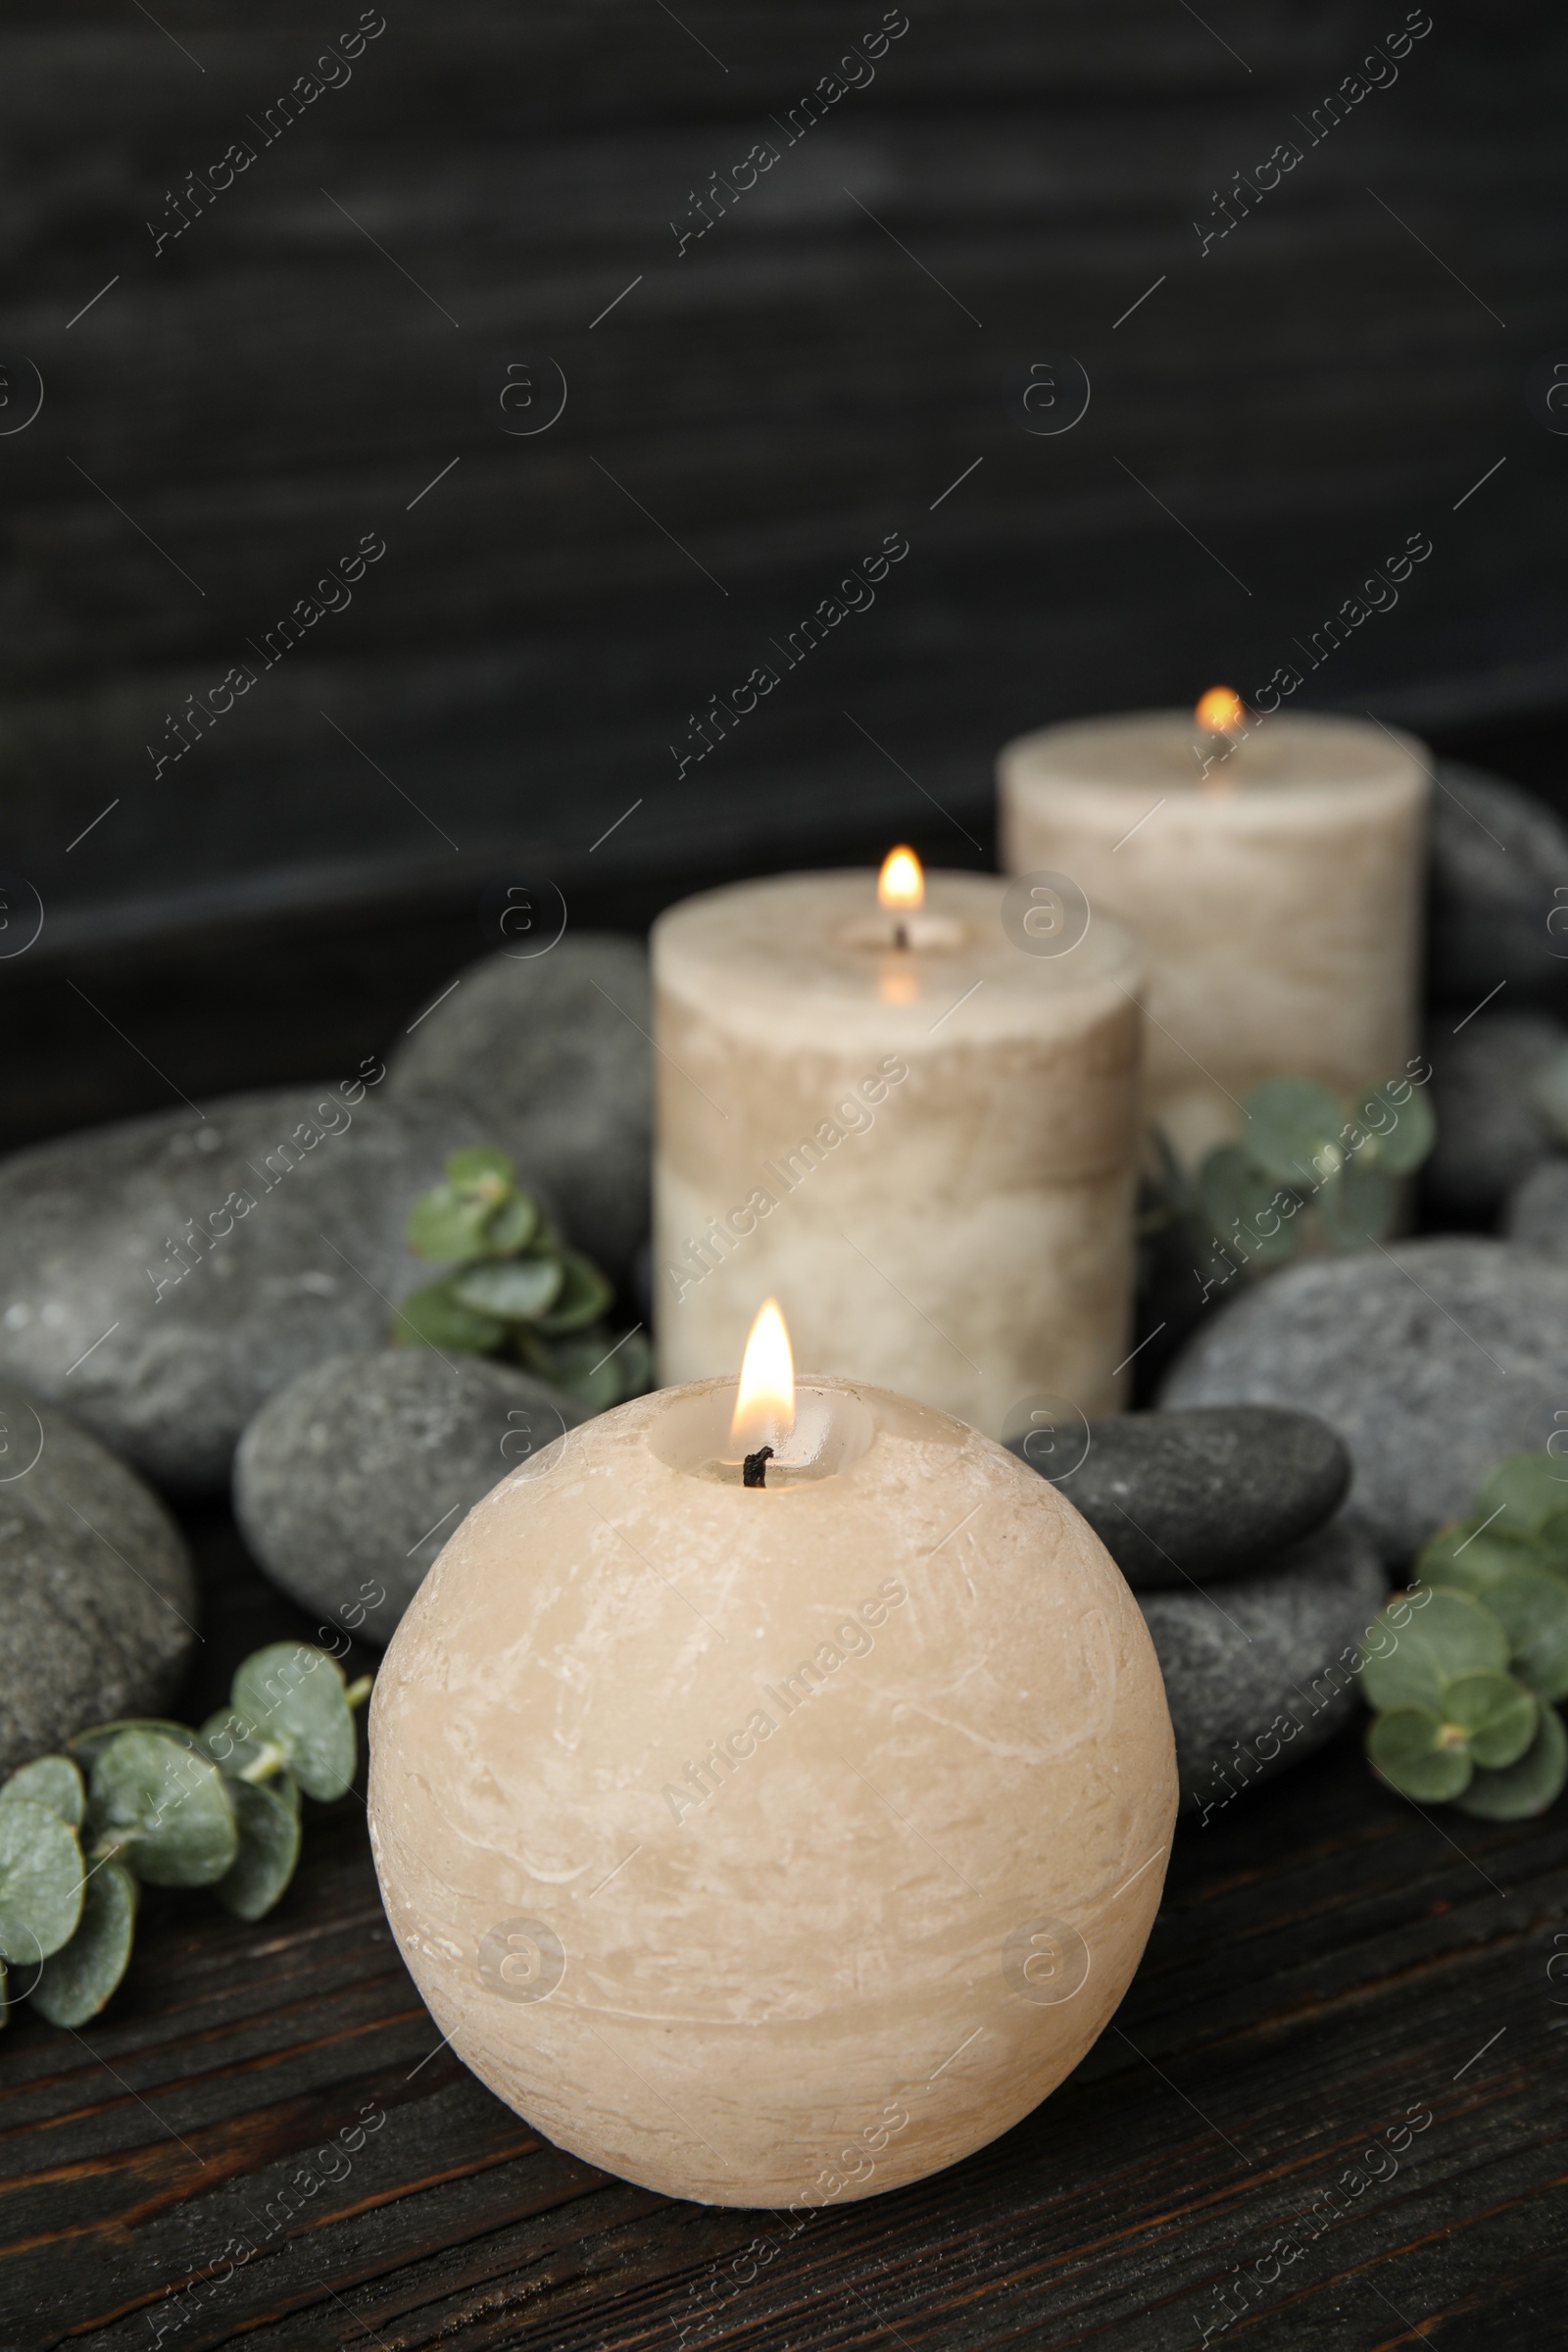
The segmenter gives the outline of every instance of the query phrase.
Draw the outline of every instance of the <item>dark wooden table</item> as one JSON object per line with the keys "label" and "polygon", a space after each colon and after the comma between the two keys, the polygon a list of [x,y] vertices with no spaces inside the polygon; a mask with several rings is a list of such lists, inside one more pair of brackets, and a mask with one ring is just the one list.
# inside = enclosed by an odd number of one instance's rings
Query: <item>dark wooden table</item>
{"label": "dark wooden table", "polygon": [[[5,2219],[0,2323],[3,2352],[145,2352],[243,2342],[258,2352],[529,2345],[564,2352],[1080,2345],[1152,2352],[1230,2338],[1264,2347],[1541,2347],[1568,2341],[1568,2219],[1564,2079],[1568,2063],[1568,1811],[1510,1827],[1425,1816],[1375,1787],[1352,1739],[1178,1837],[1163,1910],[1121,2014],[1069,2082],[1024,2123],[959,2167],[903,2191],[800,2218],[671,2203],[561,2153],[501,2105],[446,2051],[396,1952],[376,1893],[360,1796],[313,1812],[298,1879],[270,1918],[246,1927],[202,1896],[149,1893],[131,1972],[105,2017],[74,2036],[19,2011],[0,2047]],[[185,1705],[199,1719],[250,1646],[310,1629],[251,1567],[225,1515],[190,1521],[206,1583],[206,1638]]]}

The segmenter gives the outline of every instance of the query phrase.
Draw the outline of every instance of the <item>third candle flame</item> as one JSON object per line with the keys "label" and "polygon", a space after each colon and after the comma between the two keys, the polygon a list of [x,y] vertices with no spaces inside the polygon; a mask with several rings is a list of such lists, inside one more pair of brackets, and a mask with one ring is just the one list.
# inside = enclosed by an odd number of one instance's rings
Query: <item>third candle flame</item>
{"label": "third candle flame", "polygon": [[796,1415],[795,1376],[789,1334],[777,1301],[769,1297],[757,1315],[745,1350],[731,1429],[731,1445],[746,1452],[764,1443],[777,1445],[793,1433]]}
{"label": "third candle flame", "polygon": [[1218,686],[1209,689],[1200,697],[1195,710],[1195,720],[1199,729],[1208,733],[1227,735],[1234,734],[1242,727],[1245,717],[1245,708],[1239,696],[1230,687]]}
{"label": "third candle flame", "polygon": [[911,849],[902,845],[893,849],[884,860],[878,879],[878,902],[883,908],[910,912],[922,906],[924,895],[924,877],[920,860]]}

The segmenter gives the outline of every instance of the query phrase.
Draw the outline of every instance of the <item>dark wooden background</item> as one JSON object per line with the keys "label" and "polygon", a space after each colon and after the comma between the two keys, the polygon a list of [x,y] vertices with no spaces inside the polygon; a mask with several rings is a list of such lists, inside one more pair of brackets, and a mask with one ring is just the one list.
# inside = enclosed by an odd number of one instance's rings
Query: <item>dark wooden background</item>
{"label": "dark wooden background", "polygon": [[[955,861],[984,854],[995,745],[1050,715],[1191,698],[1218,676],[1250,690],[1412,529],[1436,547],[1394,613],[1372,621],[1309,683],[1316,698],[1440,729],[1531,723],[1568,702],[1560,551],[1568,449],[1526,412],[1530,364],[1568,339],[1561,111],[1568,29],[1544,0],[1444,10],[1398,69],[1205,259],[1193,226],[1237,169],[1249,173],[1407,12],[1395,3],[1183,6],[1183,0],[918,0],[868,88],[848,96],[683,260],[669,225],[883,16],[875,0],[663,8],[658,0],[397,0],[356,66],[155,260],[167,192],[207,168],[359,13],[353,6],[169,0],[150,17],[127,0],[12,0],[0,24],[0,219],[9,291],[0,336],[43,371],[38,421],[0,443],[5,553],[0,656],[0,862],[42,890],[58,954],[286,908],[463,905],[498,861],[552,873],[574,895],[837,855],[917,826]],[[912,545],[869,614],[847,621],[704,766],[673,774],[688,710],[735,684],[891,528]],[[366,529],[385,535],[388,556],[179,765],[151,776],[165,712],[209,689]],[[480,408],[479,373],[493,357],[544,351],[566,371],[566,413],[537,439],[508,438]],[[1013,362],[1075,352],[1094,383],[1084,422],[1056,439],[1025,434],[1002,396]]]}

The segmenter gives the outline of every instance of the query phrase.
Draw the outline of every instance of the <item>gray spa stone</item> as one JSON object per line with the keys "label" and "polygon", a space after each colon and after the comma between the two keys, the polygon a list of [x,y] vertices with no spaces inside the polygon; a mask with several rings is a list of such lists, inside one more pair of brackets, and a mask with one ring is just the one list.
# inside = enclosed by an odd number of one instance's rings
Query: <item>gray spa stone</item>
{"label": "gray spa stone", "polygon": [[[1134,1588],[1188,1587],[1188,1579],[1229,1578],[1261,1565],[1323,1524],[1337,1510],[1350,1480],[1350,1459],[1338,1434],[1315,1415],[1260,1405],[1231,1405],[1108,1417],[1091,1422],[1089,1450],[1079,1468],[1054,1482],[1093,1527]],[[1027,1461],[1026,1438],[1012,1446]]]}
{"label": "gray spa stone", "polygon": [[243,1434],[234,1464],[233,1508],[250,1548],[269,1576],[304,1607],[384,1646],[427,1570],[472,1505],[504,1478],[535,1462],[550,1443],[590,1416],[574,1399],[510,1365],[413,1347],[336,1356],[300,1374],[267,1402]]}
{"label": "gray spa stone", "polygon": [[404,1246],[404,1225],[414,1197],[439,1179],[447,1151],[476,1138],[461,1115],[407,1114],[385,1105],[357,1079],[338,1086],[247,1095],[113,1124],[24,1151],[0,1163],[0,1373],[71,1410],[117,1450],[174,1492],[222,1487],[240,1432],[266,1397],[313,1361],[384,1341],[394,1301],[431,1275]]}
{"label": "gray spa stone", "polygon": [[1360,1706],[1355,1681],[1367,1635],[1389,1592],[1389,1578],[1367,1534],[1342,1517],[1258,1573],[1227,1581],[1210,1594],[1188,1591],[1144,1593],[1139,1600],[1159,1659],[1175,1735],[1181,1804],[1189,1812],[1225,1804],[1240,1787],[1279,1772],[1312,1752]]}
{"label": "gray spa stone", "polygon": [[1522,1176],[1563,1148],[1533,1096],[1533,1088],[1549,1065],[1568,1050],[1568,1031],[1545,1012],[1492,1009],[1478,1013],[1453,1035],[1446,1015],[1433,1015],[1426,1050],[1433,1067],[1431,1094],[1438,1138],[1421,1176],[1428,1203],[1442,1215],[1490,1221]]}
{"label": "gray spa stone", "polygon": [[0,1386],[0,1778],[92,1723],[166,1708],[175,1692],[196,1631],[196,1584],[183,1539],[161,1502],[128,1468],[70,1418],[7,1382]]}
{"label": "gray spa stone", "polygon": [[1468,1511],[1482,1480],[1509,1452],[1543,1449],[1557,1427],[1553,1415],[1568,1399],[1568,1272],[1501,1241],[1436,1237],[1296,1265],[1264,1279],[1197,1332],[1166,1377],[1159,1401],[1164,1407],[1250,1401],[1314,1411],[1340,1432],[1355,1466],[1346,1508],[1366,1526],[1386,1561],[1401,1571],[1431,1532]]}
{"label": "gray spa stone", "polygon": [[1541,1163],[1512,1194],[1506,1205],[1501,1227],[1503,1237],[1517,1247],[1568,1267],[1568,1157],[1558,1157]]}
{"label": "gray spa stone", "polygon": [[452,994],[418,1023],[391,1059],[390,1093],[396,1101],[460,1108],[481,1139],[496,1144],[560,1202],[570,1240],[623,1285],[650,1225],[653,1025],[647,949],[612,934],[568,933],[547,952],[532,958],[498,954],[466,969]]}
{"label": "gray spa stone", "polygon": [[1547,931],[1558,886],[1568,882],[1568,829],[1555,811],[1518,785],[1455,762],[1438,760],[1429,817],[1428,995],[1455,1006],[1454,1018],[1504,980],[1511,1007],[1532,1002],[1562,1006],[1568,1000],[1568,919]]}

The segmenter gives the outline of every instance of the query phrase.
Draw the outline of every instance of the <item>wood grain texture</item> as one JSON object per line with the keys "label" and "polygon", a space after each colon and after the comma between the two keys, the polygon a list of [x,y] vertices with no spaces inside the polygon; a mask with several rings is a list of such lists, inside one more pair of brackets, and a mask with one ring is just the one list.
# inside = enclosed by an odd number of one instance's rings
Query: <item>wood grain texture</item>
{"label": "wood grain texture", "polygon": [[[911,774],[972,835],[989,805],[991,753],[1009,732],[1077,710],[1187,698],[1220,673],[1251,689],[1413,528],[1438,542],[1419,586],[1307,682],[1312,698],[1422,719],[1561,696],[1560,449],[1524,409],[1524,369],[1568,333],[1560,289],[1566,163],[1553,127],[1566,36],[1539,0],[1440,20],[1381,90],[1315,144],[1296,126],[1403,11],[1238,9],[1212,24],[1153,0],[1087,12],[1026,0],[927,0],[862,88],[787,147],[779,122],[883,11],[831,0],[668,13],[648,0],[392,10],[348,81],[265,144],[267,110],[357,10],[264,4],[239,24],[202,0],[144,15],[106,0],[25,1],[0,25],[0,240],[12,276],[6,339],[37,360],[48,389],[37,423],[0,442],[6,518],[0,719],[5,862],[35,880],[55,913],[335,865],[347,876],[441,875],[454,854],[626,876],[707,847],[754,866],[826,856],[883,810],[923,811]],[[669,747],[891,527],[909,534],[911,560],[703,764],[677,779]],[[213,687],[366,529],[385,534],[388,556],[184,758],[153,778],[166,714]],[[480,410],[479,370],[494,355],[543,349],[566,370],[566,414],[538,439],[511,439]],[[1056,439],[1025,434],[1002,397],[1013,362],[1074,351],[1095,387],[1083,424]],[[1289,136],[1304,160],[1231,236],[1202,256],[1193,220]],[[765,135],[781,160],[680,258],[670,223]],[[257,161],[154,257],[168,197],[240,136]],[[643,808],[589,859],[594,840],[638,798]],[[1507,466],[1455,514],[1454,502],[1500,456]]]}
{"label": "wood grain texture", "polygon": [[[359,1795],[312,1815],[300,1877],[271,1917],[247,1927],[199,1897],[150,1894],[130,1976],[106,2017],[74,2036],[19,2012],[0,2054],[0,2343],[10,2352],[245,2344],[300,2352],[371,2340],[396,2352],[430,2346],[806,2352],[850,2346],[1197,2348],[1230,2302],[1230,2341],[1350,2352],[1419,2340],[1456,2349],[1549,2342],[1565,2278],[1563,2069],[1568,1988],[1546,1975],[1568,1914],[1568,1824],[1558,1817],[1504,1827],[1424,1815],[1376,1788],[1350,1740],[1179,1835],[1166,1896],[1144,1965],[1113,2026],[1060,2091],[1005,2137],[956,2169],[896,2194],[794,2218],[665,2202],[554,2150],[487,2093],[443,2047],[393,1948],[375,1890]],[[226,1517],[191,1523],[205,1577],[207,1638],[188,1704],[199,1715],[250,1645],[311,1629],[250,1567]],[[1364,2154],[1425,2111],[1432,2119],[1393,2161]],[[384,2116],[346,2164],[327,2152],[373,2116]]]}

